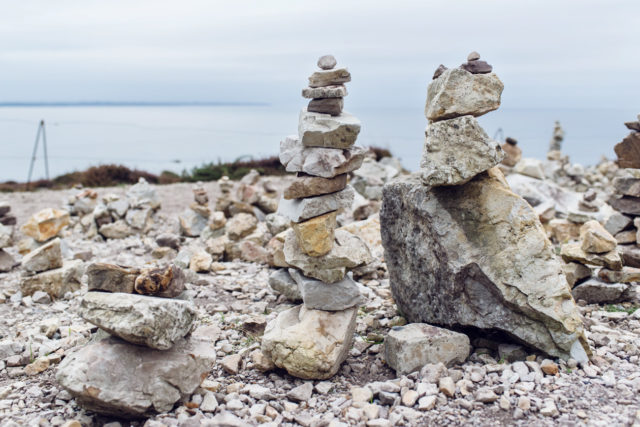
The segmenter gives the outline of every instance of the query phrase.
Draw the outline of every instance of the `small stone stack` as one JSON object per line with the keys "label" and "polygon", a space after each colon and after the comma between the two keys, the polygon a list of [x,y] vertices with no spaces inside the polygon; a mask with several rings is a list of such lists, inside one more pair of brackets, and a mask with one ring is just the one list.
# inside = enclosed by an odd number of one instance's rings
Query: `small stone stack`
{"label": "small stone stack", "polygon": [[502,165],[509,167],[514,167],[522,158],[522,151],[517,145],[518,142],[515,138],[507,137],[504,144],[502,144],[501,149],[505,152],[505,156],[502,161]]}
{"label": "small stone stack", "polygon": [[209,198],[201,182],[198,182],[193,189],[194,199],[194,203],[193,203],[179,215],[180,230],[183,235],[189,237],[199,237],[208,224],[212,212],[208,206]]}
{"label": "small stone stack", "polygon": [[13,226],[16,222],[16,218],[10,214],[11,206],[5,202],[0,202],[0,272],[8,272],[15,266],[16,262],[12,255],[5,251],[4,249],[13,245]]}
{"label": "small stone stack", "polygon": [[0,202],[0,224],[6,226],[16,226],[17,220],[15,216],[11,214],[11,209],[10,205],[6,202]]}
{"label": "small stone stack", "polygon": [[550,142],[547,158],[550,160],[557,160],[561,157],[562,143],[564,139],[564,131],[561,126],[559,121],[555,121],[553,133],[552,138]]}
{"label": "small stone stack", "polygon": [[617,194],[611,197],[608,202],[613,208],[622,213],[634,217],[640,216],[640,130],[640,121],[625,122],[626,127],[631,131],[621,142],[614,146],[614,150],[617,156],[616,162],[621,169],[624,169],[620,175],[614,179],[613,184]]}
{"label": "small stone stack", "polygon": [[[284,237],[284,260],[291,268],[287,271],[277,272],[271,283],[296,283],[303,304],[283,312],[267,326],[262,343],[262,350],[277,366],[285,369],[292,375],[307,379],[325,379],[334,375],[346,357],[352,342],[357,310],[362,298],[357,283],[347,274],[347,270],[371,262],[368,246],[359,238],[344,230],[337,229],[337,211],[350,207],[354,198],[354,189],[347,184],[347,173],[358,168],[362,163],[365,150],[353,145],[361,128],[358,119],[342,110],[346,90],[343,84],[351,79],[347,68],[335,68],[336,62],[332,56],[322,56],[318,62],[319,69],[309,77],[309,87],[303,90],[303,96],[312,99],[300,115],[297,136],[287,137],[280,145],[280,159],[287,171],[298,173],[297,179],[285,189],[277,213],[286,217],[292,222],[292,228]],[[292,291],[288,294],[297,298],[297,293]]]}
{"label": "small stone stack", "polygon": [[92,342],[70,355],[59,365],[57,381],[86,408],[100,413],[128,417],[139,417],[170,410],[177,401],[193,393],[210,371],[215,361],[215,350],[211,341],[206,342],[188,336],[194,328],[197,314],[194,304],[190,301],[174,298],[185,289],[185,277],[181,269],[171,264],[167,267],[143,269],[96,263],[87,269],[89,291],[85,295],[79,307],[79,313],[82,318],[100,328]]}

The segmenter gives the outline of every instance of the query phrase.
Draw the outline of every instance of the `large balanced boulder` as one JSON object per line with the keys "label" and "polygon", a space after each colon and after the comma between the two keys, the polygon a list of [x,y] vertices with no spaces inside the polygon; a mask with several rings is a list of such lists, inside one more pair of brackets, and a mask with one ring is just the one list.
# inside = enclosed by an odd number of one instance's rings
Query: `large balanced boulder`
{"label": "large balanced boulder", "polygon": [[342,311],[334,312],[306,309],[303,304],[280,313],[276,319],[268,324],[262,339],[262,351],[276,366],[284,369],[293,376],[304,379],[324,379],[329,378],[336,374],[341,364],[346,358],[352,343],[356,322],[357,309],[353,308]]}
{"label": "large balanced boulder", "polygon": [[211,342],[194,340],[181,340],[169,350],[163,351],[132,345],[115,337],[110,337],[83,347],[63,360],[58,369],[56,377],[59,383],[85,408],[100,413],[120,417],[137,418],[171,410],[176,402],[191,395],[206,377],[215,364],[216,351]]}
{"label": "large balanced boulder", "polygon": [[196,312],[192,302],[181,300],[121,293],[88,292],[81,301],[79,313],[86,321],[92,323],[110,333],[134,344],[145,345],[151,348],[166,350],[170,348],[179,340],[192,331],[196,317]]}
{"label": "large balanced boulder", "polygon": [[511,192],[500,171],[494,168],[462,186],[430,188],[424,185],[416,173],[385,185],[381,215],[381,232],[394,300],[408,321],[456,327],[467,326],[504,332],[523,342],[552,356],[586,361],[590,351],[584,335],[582,323],[560,264],[535,212],[525,200]]}
{"label": "large balanced boulder", "polygon": [[489,169],[500,163],[504,157],[504,153],[500,145],[489,137],[473,116],[468,115],[457,118],[435,122],[428,125],[426,135],[421,166],[422,177],[426,185],[434,186],[449,185],[460,185],[466,183],[476,175]]}

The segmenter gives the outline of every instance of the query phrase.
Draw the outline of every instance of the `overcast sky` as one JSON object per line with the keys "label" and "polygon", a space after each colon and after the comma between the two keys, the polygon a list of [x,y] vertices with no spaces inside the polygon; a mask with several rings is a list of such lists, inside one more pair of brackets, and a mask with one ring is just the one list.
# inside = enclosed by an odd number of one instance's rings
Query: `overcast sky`
{"label": "overcast sky", "polygon": [[0,0],[0,101],[242,101],[300,105],[300,91],[320,54],[331,53],[353,73],[347,103],[359,107],[403,107],[424,103],[426,86],[439,63],[455,67],[465,60],[468,52],[475,49],[491,64],[504,82],[503,106],[546,108],[550,107],[637,108],[640,104],[640,1],[560,1],[477,1],[311,1],[111,0],[32,0],[18,1]]}

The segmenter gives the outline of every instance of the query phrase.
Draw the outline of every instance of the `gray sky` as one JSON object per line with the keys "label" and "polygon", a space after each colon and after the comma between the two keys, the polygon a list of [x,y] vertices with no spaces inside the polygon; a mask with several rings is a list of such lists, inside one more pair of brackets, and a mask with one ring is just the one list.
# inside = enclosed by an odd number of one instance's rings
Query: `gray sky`
{"label": "gray sky", "polygon": [[348,102],[353,106],[405,107],[424,103],[426,86],[439,63],[457,67],[471,50],[478,50],[505,82],[503,106],[518,107],[638,108],[640,96],[640,52],[639,0],[619,1],[516,1],[512,0],[420,1],[267,1],[135,0],[83,1],[45,0],[19,1],[0,0],[0,101],[252,101],[279,104],[300,104],[300,92],[319,55],[332,52],[353,74]]}

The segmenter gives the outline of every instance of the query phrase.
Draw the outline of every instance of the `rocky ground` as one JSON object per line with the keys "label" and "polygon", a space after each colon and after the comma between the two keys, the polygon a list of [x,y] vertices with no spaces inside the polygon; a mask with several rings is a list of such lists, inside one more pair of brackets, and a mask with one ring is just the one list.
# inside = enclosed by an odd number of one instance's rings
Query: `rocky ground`
{"label": "rocky ground", "polygon": [[[189,275],[188,292],[197,306],[199,325],[207,326],[217,352],[216,366],[195,392],[169,412],[144,420],[132,421],[98,415],[83,409],[54,379],[58,363],[67,355],[89,341],[98,328],[82,320],[76,312],[87,285],[58,299],[23,297],[19,291],[20,267],[0,276],[0,425],[117,425],[296,425],[311,426],[364,425],[375,426],[432,424],[475,425],[629,425],[640,422],[640,370],[638,364],[640,341],[640,311],[616,311],[594,304],[580,306],[594,356],[590,365],[579,366],[573,361],[548,361],[544,356],[520,347],[498,346],[498,342],[472,340],[474,351],[465,363],[447,368],[442,365],[427,365],[419,372],[400,377],[384,363],[383,341],[391,326],[405,323],[392,300],[388,277],[382,268],[375,278],[362,278],[366,303],[359,309],[354,346],[338,374],[327,381],[302,381],[280,371],[262,372],[255,354],[266,322],[291,305],[266,283],[273,269],[264,264],[236,261],[216,263],[210,272]],[[146,235],[115,239],[87,238],[70,230],[62,233],[67,259],[82,252],[88,263],[95,261],[140,266],[154,262],[155,235],[180,232],[176,215],[192,202],[191,185],[176,184],[156,187],[162,204],[152,230]],[[1,198],[9,202],[20,226],[32,214],[45,207],[59,207],[78,190],[7,194]],[[215,182],[204,185],[213,201],[220,193]],[[97,189],[100,195],[111,193],[124,194],[125,188]],[[617,306],[620,310],[635,306],[633,302]],[[7,251],[21,259],[14,246]]]}

